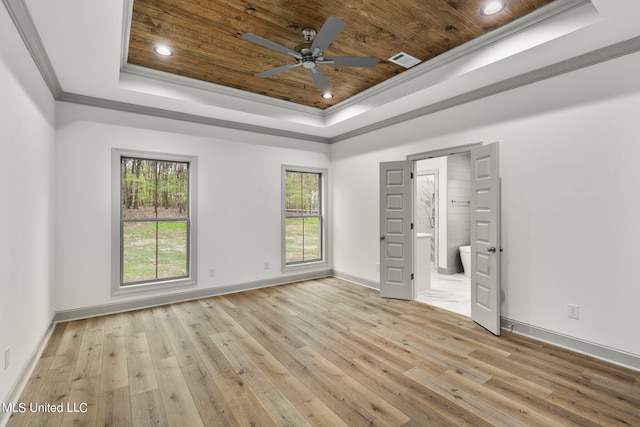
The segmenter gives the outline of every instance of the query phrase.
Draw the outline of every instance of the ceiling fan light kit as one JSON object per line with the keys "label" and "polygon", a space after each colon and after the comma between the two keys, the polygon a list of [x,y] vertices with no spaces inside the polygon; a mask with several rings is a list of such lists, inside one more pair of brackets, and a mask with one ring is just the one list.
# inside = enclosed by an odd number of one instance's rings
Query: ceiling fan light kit
{"label": "ceiling fan light kit", "polygon": [[293,50],[281,45],[251,33],[245,33],[242,37],[246,40],[288,56],[293,57],[297,62],[274,68],[255,75],[259,78],[266,78],[285,71],[301,66],[308,70],[316,87],[320,90],[330,87],[330,83],[317,65],[325,65],[349,67],[374,68],[379,61],[376,57],[345,56],[331,57],[325,57],[323,52],[337,37],[346,25],[344,21],[334,16],[330,16],[317,34],[313,29],[303,29],[302,34],[305,41],[299,45]]}

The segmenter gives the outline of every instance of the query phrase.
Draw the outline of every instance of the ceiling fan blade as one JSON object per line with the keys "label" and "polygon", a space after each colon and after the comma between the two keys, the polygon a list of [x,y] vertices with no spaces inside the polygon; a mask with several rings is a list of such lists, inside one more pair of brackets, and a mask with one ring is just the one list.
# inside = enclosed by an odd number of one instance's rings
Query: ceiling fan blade
{"label": "ceiling fan blade", "polygon": [[326,57],[321,60],[317,60],[316,63],[319,64],[337,66],[355,67],[368,68],[374,68],[378,62],[378,58],[374,57],[345,56],[344,56],[342,57],[336,57],[326,58]]}
{"label": "ceiling fan blade", "polygon": [[313,41],[311,48],[313,55],[316,56],[318,51],[324,51],[340,33],[346,25],[344,21],[334,16],[330,16],[325,22]]}
{"label": "ceiling fan blade", "polygon": [[316,87],[321,90],[328,88],[330,84],[326,77],[318,67],[314,67],[309,69],[312,78]]}
{"label": "ceiling fan blade", "polygon": [[302,55],[296,52],[281,45],[261,37],[250,33],[246,33],[241,36],[247,40],[267,48],[286,55],[291,56],[297,59],[301,59]]}
{"label": "ceiling fan blade", "polygon": [[262,78],[264,78],[269,77],[274,75],[302,65],[301,63],[292,63],[269,70],[263,72],[255,75],[255,77]]}

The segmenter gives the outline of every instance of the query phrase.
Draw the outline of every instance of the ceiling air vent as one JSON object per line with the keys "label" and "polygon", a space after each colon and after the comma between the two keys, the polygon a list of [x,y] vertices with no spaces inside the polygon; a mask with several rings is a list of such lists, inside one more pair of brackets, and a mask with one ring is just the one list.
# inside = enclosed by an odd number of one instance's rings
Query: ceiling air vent
{"label": "ceiling air vent", "polygon": [[388,59],[392,62],[402,66],[406,68],[409,68],[421,62],[420,60],[403,52],[401,52]]}

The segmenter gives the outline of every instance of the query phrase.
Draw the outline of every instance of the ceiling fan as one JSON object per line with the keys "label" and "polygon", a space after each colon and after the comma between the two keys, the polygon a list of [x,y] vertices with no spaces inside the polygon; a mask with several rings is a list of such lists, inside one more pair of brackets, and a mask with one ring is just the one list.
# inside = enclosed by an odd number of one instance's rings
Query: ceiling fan
{"label": "ceiling fan", "polygon": [[247,40],[280,53],[293,57],[297,62],[274,68],[255,75],[259,78],[265,78],[301,66],[308,69],[317,88],[321,90],[328,88],[330,84],[324,74],[316,65],[326,65],[352,67],[374,68],[379,60],[375,57],[344,56],[332,57],[324,57],[323,51],[333,42],[346,25],[344,21],[331,15],[325,22],[318,33],[311,29],[306,29],[302,31],[305,41],[299,45],[293,50],[259,36],[246,32],[242,37]]}

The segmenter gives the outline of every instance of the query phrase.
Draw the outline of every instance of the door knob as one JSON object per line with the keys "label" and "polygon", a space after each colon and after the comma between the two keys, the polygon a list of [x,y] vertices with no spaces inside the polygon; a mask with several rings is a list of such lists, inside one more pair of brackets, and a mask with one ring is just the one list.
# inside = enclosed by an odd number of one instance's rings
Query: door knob
{"label": "door knob", "polygon": [[380,238],[380,240],[385,240],[386,236],[385,235],[381,235]]}
{"label": "door knob", "polygon": [[486,250],[490,253],[494,253],[496,252],[496,248],[495,246],[491,246]]}

